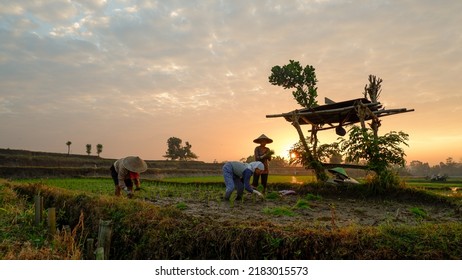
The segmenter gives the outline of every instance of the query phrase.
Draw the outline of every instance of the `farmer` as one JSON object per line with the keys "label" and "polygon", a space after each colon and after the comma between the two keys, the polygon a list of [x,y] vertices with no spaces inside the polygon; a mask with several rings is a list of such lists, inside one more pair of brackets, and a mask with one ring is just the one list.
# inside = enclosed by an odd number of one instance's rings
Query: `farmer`
{"label": "farmer", "polygon": [[264,170],[264,166],[262,162],[257,161],[249,163],[244,163],[236,161],[232,161],[224,164],[223,169],[223,174],[226,187],[226,190],[224,198],[225,201],[229,201],[231,195],[235,188],[237,189],[237,195],[236,200],[241,200],[245,188],[248,192],[263,196],[261,193],[251,187],[250,183],[250,179],[253,174],[260,174]]}
{"label": "farmer", "polygon": [[255,161],[261,161],[264,165],[264,170],[261,175],[255,174],[254,173],[253,178],[252,187],[257,188],[259,184],[258,183],[260,176],[261,178],[261,183],[263,187],[263,193],[266,193],[267,184],[269,172],[269,162],[271,159],[272,151],[265,145],[273,142],[273,140],[267,137],[267,136],[263,134],[259,137],[252,141],[260,145],[254,148],[254,153]]}
{"label": "farmer", "polygon": [[141,173],[147,170],[147,166],[146,162],[139,157],[130,156],[128,157],[122,158],[114,162],[110,169],[111,173],[115,186],[115,195],[120,197],[122,189],[127,194],[128,198],[133,198],[133,185],[137,186],[135,190],[140,190],[140,173]]}

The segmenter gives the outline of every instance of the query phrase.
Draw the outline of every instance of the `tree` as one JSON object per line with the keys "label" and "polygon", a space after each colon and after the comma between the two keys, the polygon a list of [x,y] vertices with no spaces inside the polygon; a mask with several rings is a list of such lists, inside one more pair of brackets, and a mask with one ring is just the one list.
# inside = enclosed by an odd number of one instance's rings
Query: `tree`
{"label": "tree", "polygon": [[68,155],[70,155],[70,147],[72,143],[71,141],[67,141],[66,144],[68,147]]}
{"label": "tree", "polygon": [[92,145],[90,144],[86,144],[86,152],[89,156],[91,153]]}
{"label": "tree", "polygon": [[[320,162],[326,162],[339,163],[342,161],[342,157],[338,147],[338,143],[333,143],[331,144],[326,144],[320,145],[317,149],[316,153],[317,157]],[[289,152],[291,155],[289,162],[289,164],[300,164],[304,166],[310,165],[308,161],[306,161],[307,157],[302,156],[306,151],[303,143],[300,141],[293,145]],[[313,145],[307,144],[309,151],[313,151]],[[310,139],[307,137],[305,140],[306,144],[310,142]]]}
{"label": "tree", "polygon": [[164,157],[169,158],[172,160],[176,160],[180,158],[181,154],[181,146],[182,140],[178,138],[174,137],[171,137],[167,140],[167,144],[168,148]]}
{"label": "tree", "polygon": [[[271,167],[279,167],[277,168],[287,167],[289,164],[287,160],[280,156],[272,156],[271,159],[270,163]],[[255,161],[255,157],[254,155],[250,155],[245,158],[241,158],[240,161],[245,163],[249,163]],[[273,152],[274,154],[274,151]]]}
{"label": "tree", "polygon": [[102,153],[103,149],[103,145],[101,144],[97,144],[96,149],[97,147],[97,153],[98,157],[100,157],[100,153]]}
{"label": "tree", "polygon": [[276,156],[272,158],[271,163],[271,167],[277,167],[281,168],[289,166],[288,165],[288,161],[284,158],[280,156]]}
{"label": "tree", "polygon": [[[366,85],[363,93],[365,98],[369,97],[369,100],[374,103],[377,103],[379,97],[381,93],[381,84],[383,80],[380,78],[378,78],[374,75],[369,75],[369,85]],[[381,125],[380,120],[377,118],[373,118],[371,123],[370,125],[373,131],[375,140],[378,136],[378,130]]]}
{"label": "tree", "polygon": [[376,136],[372,129],[364,129],[354,125],[350,130],[348,139],[343,139],[339,142],[340,148],[345,153],[347,162],[358,162],[361,160],[365,160],[369,169],[373,171],[377,174],[371,185],[375,191],[379,192],[387,188],[395,187],[399,182],[392,172],[392,167],[395,165],[405,167],[405,153],[401,145],[408,146],[407,142],[409,135],[403,132],[397,132],[393,131],[381,136]]}
{"label": "tree", "polygon": [[195,154],[191,151],[192,145],[187,141],[186,140],[185,145],[183,148],[183,157],[179,159],[182,160],[187,160],[196,159],[198,158],[196,154]]}
{"label": "tree", "polygon": [[[354,162],[361,160],[365,160],[370,170],[374,171],[376,175],[370,185],[374,191],[380,192],[387,188],[395,187],[400,184],[397,175],[393,170],[393,165],[397,165],[403,167],[405,166],[405,155],[404,150],[399,146],[402,144],[407,146],[407,142],[409,135],[403,132],[397,132],[393,131],[388,133],[383,136],[378,136],[378,130],[381,124],[379,119],[367,107],[361,107],[357,109],[361,124],[361,128],[354,125],[350,131],[348,140],[344,139],[340,141],[341,150],[346,154],[346,160]],[[382,80],[373,75],[369,75],[369,85],[365,85],[364,97],[369,98],[371,102],[377,103],[381,92],[381,86]],[[370,125],[370,129],[365,126],[365,116],[370,116],[372,120]]]}
{"label": "tree", "polygon": [[[317,80],[314,66],[308,65],[303,68],[298,61],[289,60],[289,64],[282,66],[274,66],[271,70],[272,74],[268,77],[271,84],[281,86],[285,89],[295,89],[292,94],[298,104],[306,108],[316,107],[318,105],[316,100],[317,94],[317,88],[316,86]],[[313,124],[312,134],[309,140],[311,145],[309,145],[303,133],[298,121],[299,116],[294,113],[292,120],[292,125],[296,128],[301,145],[298,150],[298,156],[297,158],[305,167],[312,168],[315,172],[317,180],[323,181],[327,180],[327,176],[321,162],[317,156],[317,134],[316,136],[317,127]]]}
{"label": "tree", "polygon": [[169,158],[172,160],[186,160],[197,159],[198,157],[191,150],[192,146],[189,142],[185,142],[185,146],[182,146],[182,140],[179,138],[175,137],[171,137],[167,140],[167,144],[168,148],[165,155],[162,157]]}
{"label": "tree", "polygon": [[316,85],[317,81],[315,73],[315,67],[308,65],[303,68],[299,61],[289,60],[289,64],[282,66],[274,66],[271,70],[272,73],[269,78],[269,82],[274,85],[282,86],[285,89],[295,89],[292,93],[299,105],[306,108],[311,108],[317,105],[316,96],[317,98],[317,89]]}
{"label": "tree", "polygon": [[414,161],[411,161],[409,166],[409,170],[412,175],[425,176],[429,176],[431,171],[430,172],[430,167],[428,163],[424,163],[420,161],[416,160],[412,160]]}

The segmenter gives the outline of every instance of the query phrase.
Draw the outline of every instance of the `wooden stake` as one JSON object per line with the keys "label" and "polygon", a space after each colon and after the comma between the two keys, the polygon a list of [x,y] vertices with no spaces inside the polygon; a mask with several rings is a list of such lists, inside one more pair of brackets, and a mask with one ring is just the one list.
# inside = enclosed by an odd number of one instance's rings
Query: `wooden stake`
{"label": "wooden stake", "polygon": [[49,234],[50,236],[54,236],[56,233],[56,210],[53,206],[53,208],[48,208],[48,224]]}
{"label": "wooden stake", "polygon": [[112,235],[112,221],[110,220],[100,220],[99,225],[98,242],[98,246],[97,251],[100,247],[104,249],[104,259],[109,259],[109,255],[111,239]]}
{"label": "wooden stake", "polygon": [[34,221],[35,226],[39,226],[42,220],[43,212],[43,200],[41,196],[40,195],[36,195],[34,196],[35,212],[35,223]]}
{"label": "wooden stake", "polygon": [[88,238],[86,241],[86,250],[85,259],[87,260],[91,260],[95,259],[94,250],[94,239],[92,238]]}
{"label": "wooden stake", "polygon": [[102,247],[100,247],[96,249],[96,260],[105,260],[104,248]]}

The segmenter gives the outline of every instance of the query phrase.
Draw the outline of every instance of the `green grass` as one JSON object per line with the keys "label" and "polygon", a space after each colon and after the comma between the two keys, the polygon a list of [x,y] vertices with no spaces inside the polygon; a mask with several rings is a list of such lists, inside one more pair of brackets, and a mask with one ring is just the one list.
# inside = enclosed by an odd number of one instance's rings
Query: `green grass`
{"label": "green grass", "polygon": [[[113,183],[111,178],[51,178],[49,179],[17,179],[16,182],[24,182],[49,184],[54,186],[68,188],[66,189],[78,188],[83,184],[87,185],[91,190],[100,187],[112,187]],[[224,181],[222,176],[193,176],[189,177],[167,177],[157,181],[160,181],[168,183],[223,183]],[[272,175],[270,174],[268,181],[268,183],[305,183],[312,182],[316,179],[312,176]],[[142,174],[140,179],[144,182],[157,182],[155,180],[143,179]],[[147,183],[151,185],[156,183]]]}
{"label": "green grass", "polygon": [[266,194],[265,198],[271,200],[275,200],[280,198],[280,195],[276,192],[270,192]]}
{"label": "green grass", "polygon": [[[194,176],[190,177],[172,177],[164,178],[161,180],[167,182],[186,183],[213,183],[224,182],[223,177],[221,176],[199,176],[195,177]],[[312,182],[316,179],[314,176],[302,175],[303,176],[283,175],[274,175],[270,174],[269,176],[268,183],[304,183]]]}
{"label": "green grass", "polygon": [[406,185],[412,186],[416,186],[437,187],[442,187],[450,185],[454,185],[462,187],[462,179],[458,178],[448,178],[447,181],[443,182],[433,182],[424,178],[415,178],[407,177],[402,179],[405,181]]}
{"label": "green grass", "polygon": [[178,202],[180,203],[177,203],[176,208],[180,210],[184,210],[188,208],[189,207],[185,204],[187,203],[182,202]]}
{"label": "green grass", "polygon": [[96,193],[105,194],[114,193],[114,186],[113,182],[111,178],[51,178],[47,179],[18,179],[13,181],[15,182],[26,183],[39,184],[72,190],[86,191]]}
{"label": "green grass", "polygon": [[294,207],[296,209],[309,209],[311,208],[309,203],[310,202],[304,199],[299,199],[296,203]]}
{"label": "green grass", "polygon": [[[197,176],[195,177],[176,177],[166,178],[161,180],[141,179],[141,185],[142,191],[135,192],[135,195],[140,198],[152,199],[170,197],[180,197],[186,200],[194,198],[199,198],[204,201],[217,200],[221,197],[225,189],[222,176]],[[114,192],[114,186],[111,178],[50,178],[46,179],[18,179],[13,182],[37,184],[84,192],[93,193],[101,195],[112,195]],[[298,176],[294,179],[295,176],[285,175],[275,175],[270,177],[269,184],[276,183],[290,183],[296,180],[310,180],[311,176]],[[268,199],[279,199],[278,192],[269,192],[266,197]]]}
{"label": "green grass", "polygon": [[422,191],[443,196],[459,198],[462,198],[462,180],[457,178],[450,178],[445,182],[432,182],[423,178],[405,178],[404,180],[406,188],[415,188]]}
{"label": "green grass", "polygon": [[416,218],[421,219],[425,219],[427,216],[427,212],[425,210],[418,207],[412,207],[411,209],[410,207],[410,212],[413,213]]}
{"label": "green grass", "polygon": [[[173,177],[160,180],[142,179],[142,191],[136,192],[136,196],[141,198],[152,199],[167,197],[180,197],[186,200],[199,197],[205,201],[218,200],[224,191],[224,184],[222,176],[197,176],[193,177]],[[16,182],[38,184],[46,185],[71,190],[75,190],[103,195],[111,195],[115,192],[112,179],[108,177],[106,178],[60,178],[38,179],[18,179],[13,181]],[[446,182],[431,182],[422,178],[404,178],[406,188],[414,188],[429,193],[447,197],[462,198],[462,181],[450,179]],[[314,180],[311,176],[269,175],[269,187],[272,184],[280,184]],[[272,191],[270,187],[265,199],[279,199],[279,193]],[[303,198],[309,201],[323,199],[319,196],[308,194]]]}
{"label": "green grass", "polygon": [[48,237],[46,219],[35,226],[35,208],[33,204],[27,201],[26,197],[19,195],[10,188],[5,186],[5,181],[0,179],[0,209],[0,260],[35,259],[80,259],[81,253],[73,239],[75,236],[59,234],[59,233],[52,238]]}
{"label": "green grass", "polygon": [[321,199],[323,198],[319,195],[316,195],[309,193],[305,195],[305,199],[309,201],[323,200]]}
{"label": "green grass", "polygon": [[290,208],[285,206],[280,206],[282,207],[266,207],[263,209],[263,213],[270,215],[279,216],[294,216],[296,215]]}

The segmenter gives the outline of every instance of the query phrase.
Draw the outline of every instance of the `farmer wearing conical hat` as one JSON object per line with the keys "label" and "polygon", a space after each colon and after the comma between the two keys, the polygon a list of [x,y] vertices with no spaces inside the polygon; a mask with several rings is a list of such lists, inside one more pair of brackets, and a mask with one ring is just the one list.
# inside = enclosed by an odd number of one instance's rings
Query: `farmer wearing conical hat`
{"label": "farmer wearing conical hat", "polygon": [[[261,183],[263,187],[263,193],[266,193],[267,184],[269,172],[269,161],[271,161],[272,151],[265,145],[273,142],[273,140],[267,137],[267,136],[263,134],[259,137],[252,141],[257,144],[261,144],[254,149],[255,161],[261,161],[264,165],[264,170],[261,175]],[[254,173],[252,185],[255,188],[257,188],[260,175]]]}
{"label": "farmer wearing conical hat", "polygon": [[140,190],[140,173],[141,173],[147,170],[147,166],[146,162],[139,157],[135,156],[130,156],[128,157],[122,158],[116,161],[110,168],[112,177],[115,185],[115,195],[120,197],[122,189],[126,193],[129,198],[133,197],[133,185],[137,186],[135,190]]}

